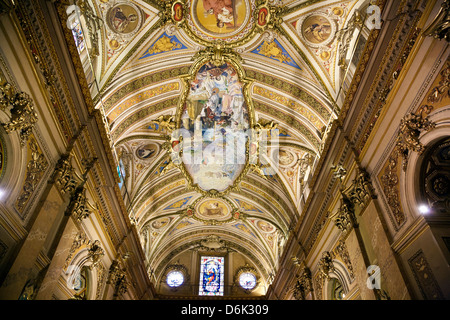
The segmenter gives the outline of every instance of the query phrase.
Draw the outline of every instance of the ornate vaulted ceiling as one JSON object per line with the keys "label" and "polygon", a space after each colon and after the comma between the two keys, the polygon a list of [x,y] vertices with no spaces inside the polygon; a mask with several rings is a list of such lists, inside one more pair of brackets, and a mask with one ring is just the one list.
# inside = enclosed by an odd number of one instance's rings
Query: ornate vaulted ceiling
{"label": "ornate vaulted ceiling", "polygon": [[[152,275],[158,279],[165,266],[176,254],[200,244],[211,235],[221,244],[237,250],[257,266],[266,281],[277,268],[277,263],[290,230],[300,217],[303,188],[316,160],[320,157],[328,126],[339,114],[342,86],[352,40],[348,35],[367,1],[335,1],[190,0],[168,1],[145,0],[133,1],[98,0],[79,2],[84,39],[79,54],[86,67],[93,100],[104,114],[120,167],[125,178],[122,188],[131,218],[138,228]],[[270,161],[276,162],[271,171],[265,166],[250,166],[248,148],[245,168],[232,179],[232,186],[221,190],[196,186],[186,166],[174,164],[169,152],[174,150],[170,133],[184,125],[182,114],[185,105],[197,100],[205,104],[212,94],[202,100],[190,98],[203,83],[218,72],[229,80],[224,89],[229,89],[233,80],[241,84],[240,91],[245,98],[244,109],[247,119],[234,122],[225,116],[225,125],[247,125],[248,131],[272,122],[278,130],[277,136],[267,148]],[[223,119],[213,118],[215,129]],[[212,172],[208,184],[218,181]],[[221,92],[222,105],[229,94]],[[72,6],[68,13],[76,14]],[[279,153],[274,143],[278,139]],[[266,174],[257,173],[262,169]]]}

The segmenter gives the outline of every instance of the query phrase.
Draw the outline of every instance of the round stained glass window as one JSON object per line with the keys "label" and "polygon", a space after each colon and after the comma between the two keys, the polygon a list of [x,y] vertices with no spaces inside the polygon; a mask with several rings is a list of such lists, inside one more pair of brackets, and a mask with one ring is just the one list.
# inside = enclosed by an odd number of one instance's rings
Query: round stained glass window
{"label": "round stained glass window", "polygon": [[244,289],[249,290],[253,289],[256,285],[256,277],[253,273],[247,272],[242,274],[241,274],[239,278],[239,282],[240,286]]}
{"label": "round stained glass window", "polygon": [[182,285],[184,281],[184,276],[182,272],[178,271],[172,271],[167,274],[167,278],[166,280],[167,284],[171,287],[178,287]]}

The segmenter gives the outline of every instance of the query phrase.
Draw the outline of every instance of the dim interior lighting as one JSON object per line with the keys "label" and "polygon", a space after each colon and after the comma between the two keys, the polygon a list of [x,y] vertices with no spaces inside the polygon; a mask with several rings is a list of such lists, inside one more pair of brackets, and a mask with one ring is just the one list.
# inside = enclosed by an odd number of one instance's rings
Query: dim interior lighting
{"label": "dim interior lighting", "polygon": [[419,206],[419,212],[422,214],[428,214],[430,211],[429,207],[426,205],[423,205]]}

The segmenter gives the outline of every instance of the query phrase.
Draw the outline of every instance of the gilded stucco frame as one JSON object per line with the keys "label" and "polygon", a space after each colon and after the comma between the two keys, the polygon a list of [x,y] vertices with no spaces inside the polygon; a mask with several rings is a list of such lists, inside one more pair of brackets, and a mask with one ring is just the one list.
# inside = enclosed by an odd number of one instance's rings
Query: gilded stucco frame
{"label": "gilded stucco frame", "polygon": [[[173,121],[173,128],[177,129],[181,129],[181,118],[183,109],[189,94],[190,83],[194,80],[200,68],[206,63],[211,62],[217,66],[227,63],[231,65],[236,70],[239,80],[242,84],[242,91],[248,110],[248,118],[250,131],[254,128],[256,123],[253,104],[250,98],[250,88],[252,81],[246,78],[245,73],[240,64],[242,59],[231,50],[223,48],[220,43],[214,47],[210,47],[197,53],[194,57],[194,62],[190,69],[188,74],[180,78],[183,85],[176,111]],[[203,190],[198,185],[193,183],[193,179],[187,171],[185,166],[181,161],[181,164],[176,164],[171,161],[173,166],[177,167],[183,174],[188,184],[188,189],[196,191],[205,196],[211,197],[228,195],[232,191],[236,191],[240,189],[239,185],[244,176],[247,174],[250,168],[249,161],[249,138],[246,143],[245,153],[245,162],[244,167],[232,185],[223,191],[213,190]],[[165,149],[168,151],[169,155],[175,152],[172,148],[170,143],[171,137],[168,135]],[[179,155],[182,156],[182,150]]]}

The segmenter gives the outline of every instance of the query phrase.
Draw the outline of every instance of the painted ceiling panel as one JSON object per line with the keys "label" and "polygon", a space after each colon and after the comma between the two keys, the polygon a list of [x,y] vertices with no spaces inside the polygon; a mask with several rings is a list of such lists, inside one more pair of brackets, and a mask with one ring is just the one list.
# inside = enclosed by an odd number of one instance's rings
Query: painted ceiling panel
{"label": "painted ceiling panel", "polygon": [[[369,1],[357,0],[262,1],[258,0],[93,0],[79,2],[88,6],[81,11],[85,45],[80,51],[80,58],[93,69],[97,87],[92,87],[93,99],[104,116],[117,157],[122,189],[130,211],[130,218],[140,232],[142,245],[148,259],[149,273],[157,277],[176,255],[187,250],[207,249],[211,243],[216,243],[212,251],[236,250],[260,267],[266,277],[275,269],[289,230],[300,217],[299,209],[304,187],[322,150],[330,123],[338,117],[339,107],[334,99],[342,86],[341,58],[346,52],[339,41],[355,15]],[[237,167],[226,158],[241,134],[245,142],[241,155],[245,161]],[[188,155],[198,155],[201,162],[187,163]],[[206,158],[205,151],[210,149],[215,151]]]}

